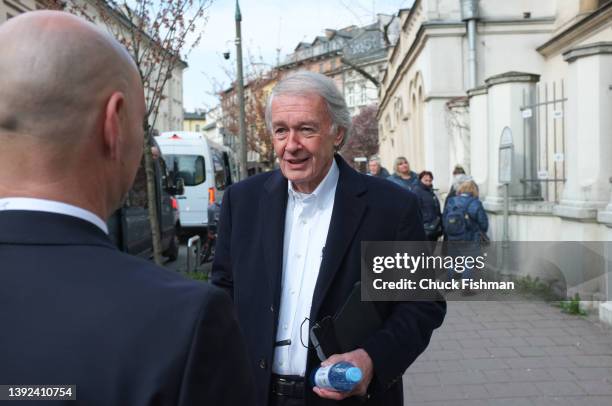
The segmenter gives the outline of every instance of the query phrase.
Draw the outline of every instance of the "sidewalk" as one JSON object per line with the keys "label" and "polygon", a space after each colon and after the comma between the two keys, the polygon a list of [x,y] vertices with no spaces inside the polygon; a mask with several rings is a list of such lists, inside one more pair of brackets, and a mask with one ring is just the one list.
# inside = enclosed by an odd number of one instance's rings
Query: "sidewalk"
{"label": "sidewalk", "polygon": [[559,308],[543,303],[455,302],[448,302],[448,312],[443,326],[435,332],[427,350],[407,371],[404,377],[405,405],[449,406],[520,405],[612,405],[612,329],[581,317],[562,313]]}

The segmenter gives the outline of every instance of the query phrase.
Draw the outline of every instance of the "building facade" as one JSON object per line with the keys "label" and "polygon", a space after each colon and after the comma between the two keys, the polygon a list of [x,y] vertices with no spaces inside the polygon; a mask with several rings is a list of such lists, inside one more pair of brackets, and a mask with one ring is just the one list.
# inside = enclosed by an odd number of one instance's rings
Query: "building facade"
{"label": "building facade", "polygon": [[298,44],[293,53],[287,55],[284,61],[277,68],[282,76],[300,70],[307,70],[324,74],[332,78],[345,97],[347,104],[352,115],[357,114],[362,107],[378,103],[378,87],[387,62],[386,56],[388,47],[396,41],[399,28],[399,20],[394,16],[379,14],[375,23],[363,27],[351,26],[337,30],[327,29],[324,36],[318,36],[311,42],[302,42]]}
{"label": "building facade", "polygon": [[207,118],[207,114],[201,111],[196,110],[195,112],[184,112],[183,117],[183,131],[198,132],[202,131],[208,125]]}
{"label": "building facade", "polygon": [[[389,165],[398,154],[407,156],[415,170],[431,170],[441,191],[448,191],[453,165],[462,164],[477,182],[491,221],[492,240],[502,240],[504,199],[501,180],[509,180],[509,239],[513,241],[612,241],[612,90],[612,3],[608,0],[526,0],[511,2],[488,0],[416,0],[412,9],[401,14],[401,35],[396,47],[390,52],[388,68],[383,80],[379,124],[383,164]],[[612,296],[612,281],[608,276],[579,291],[586,305],[599,311],[601,319],[612,323],[612,303],[604,301]],[[500,151],[508,146],[513,149],[510,155]]]}

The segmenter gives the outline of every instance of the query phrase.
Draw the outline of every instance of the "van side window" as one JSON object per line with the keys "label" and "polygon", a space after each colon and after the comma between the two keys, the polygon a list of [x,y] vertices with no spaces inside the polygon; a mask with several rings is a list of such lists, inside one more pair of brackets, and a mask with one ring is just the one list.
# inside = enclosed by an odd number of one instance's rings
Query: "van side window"
{"label": "van side window", "polygon": [[133,185],[128,194],[127,205],[129,207],[137,207],[146,208],[148,207],[147,190],[147,186],[146,175],[144,167],[144,157],[139,166]]}
{"label": "van side window", "polygon": [[225,167],[223,163],[223,158],[221,152],[215,149],[211,149],[213,160],[213,165],[215,180],[215,185],[218,190],[223,190],[228,184],[228,179],[227,179]]}
{"label": "van side window", "polygon": [[166,155],[164,157],[168,166],[172,173],[175,180],[179,177],[183,179],[185,186],[195,186],[205,182],[206,178],[205,165],[205,161],[203,156],[195,155]]}

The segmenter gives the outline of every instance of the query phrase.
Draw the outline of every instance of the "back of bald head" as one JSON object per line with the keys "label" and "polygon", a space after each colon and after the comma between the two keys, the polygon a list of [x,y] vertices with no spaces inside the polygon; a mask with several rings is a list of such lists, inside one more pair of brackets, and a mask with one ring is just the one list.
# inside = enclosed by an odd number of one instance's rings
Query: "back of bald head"
{"label": "back of bald head", "polygon": [[[137,69],[129,54],[117,40],[91,23],[67,13],[54,11],[35,11],[18,16],[0,25],[0,121],[0,138],[9,135],[15,142],[20,138],[13,135],[37,137],[42,141],[65,144],[78,142],[93,133],[100,114],[100,108],[114,91],[123,91],[129,100],[131,93],[142,91]],[[138,98],[132,93],[132,101],[136,102]]]}

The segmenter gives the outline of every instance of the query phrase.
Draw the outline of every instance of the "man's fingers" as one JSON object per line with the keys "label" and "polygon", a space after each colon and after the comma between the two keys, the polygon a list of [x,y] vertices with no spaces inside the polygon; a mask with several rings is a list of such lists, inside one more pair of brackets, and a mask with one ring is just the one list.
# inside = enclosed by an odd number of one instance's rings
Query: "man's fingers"
{"label": "man's fingers", "polygon": [[324,389],[318,387],[314,387],[313,390],[318,396],[324,398],[332,400],[342,400],[348,397],[349,396],[347,393],[332,391]]}
{"label": "man's fingers", "polygon": [[344,354],[334,354],[321,363],[321,366],[325,367],[326,366],[332,365],[338,362],[345,360],[342,355]]}

